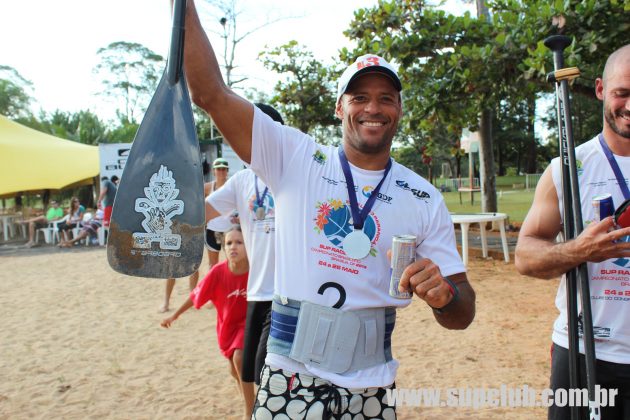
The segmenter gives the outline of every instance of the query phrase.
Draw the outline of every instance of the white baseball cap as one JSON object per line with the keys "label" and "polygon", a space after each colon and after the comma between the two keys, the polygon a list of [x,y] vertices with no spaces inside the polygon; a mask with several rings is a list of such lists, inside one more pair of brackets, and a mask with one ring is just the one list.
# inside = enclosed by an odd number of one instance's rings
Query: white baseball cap
{"label": "white baseball cap", "polygon": [[362,75],[371,72],[379,72],[391,78],[396,89],[400,92],[403,89],[401,83],[396,71],[386,60],[379,56],[371,54],[367,54],[357,58],[355,62],[349,66],[348,66],[339,79],[337,93],[337,102],[346,91],[351,82]]}
{"label": "white baseball cap", "polygon": [[220,168],[229,168],[229,166],[228,161],[222,158],[218,158],[213,161],[212,169],[213,168],[215,169]]}

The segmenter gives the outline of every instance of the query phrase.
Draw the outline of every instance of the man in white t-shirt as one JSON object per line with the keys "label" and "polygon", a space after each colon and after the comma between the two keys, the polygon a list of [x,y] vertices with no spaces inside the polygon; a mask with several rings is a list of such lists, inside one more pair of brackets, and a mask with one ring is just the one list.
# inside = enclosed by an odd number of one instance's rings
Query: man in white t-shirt
{"label": "man in white t-shirt", "polygon": [[[560,313],[554,324],[552,339],[553,343],[551,385],[553,390],[569,388],[566,279],[565,273],[583,263],[587,263],[589,279],[595,344],[597,383],[603,388],[618,390],[614,406],[601,407],[601,418],[606,419],[630,419],[630,283],[630,243],[626,237],[630,234],[630,228],[614,230],[613,217],[597,218],[592,203],[593,197],[611,194],[615,207],[630,198],[630,191],[625,187],[630,173],[630,44],[615,51],[608,59],[602,77],[596,80],[595,89],[596,96],[603,101],[603,132],[575,149],[576,158],[579,162],[578,178],[583,220],[587,226],[577,238],[564,242],[554,242],[563,225],[562,206],[563,192],[559,157],[553,160],[539,181],[532,206],[522,226],[516,250],[516,268],[523,274],[546,279],[562,277],[556,298],[556,305]],[[549,409],[549,419],[571,419],[570,407],[552,405]],[[580,341],[581,388],[586,389],[583,342]]]}
{"label": "man in white t-shirt", "polygon": [[[275,243],[275,202],[270,190],[250,168],[236,173],[218,190],[206,197],[206,219],[211,220],[222,215],[229,215],[236,211],[239,217],[249,261],[249,274],[247,286],[247,312],[242,365],[240,374],[242,384],[246,387],[251,387],[253,396],[254,383],[260,385],[260,373],[264,365],[267,352],[267,338],[269,334],[271,309],[274,289]],[[282,117],[274,108],[268,105],[257,103],[257,107],[274,120],[284,124]],[[251,413],[254,400],[247,401]]]}
{"label": "man in white t-shirt", "polygon": [[185,69],[193,101],[208,113],[231,146],[273,192],[276,203],[276,254],[274,296],[267,358],[252,418],[294,418],[301,415],[311,418],[361,416],[365,418],[395,418],[395,408],[387,405],[386,391],[393,387],[398,362],[392,358],[391,339],[397,308],[407,306],[411,301],[389,295],[390,265],[387,256],[394,235],[414,235],[417,241],[416,260],[406,268],[400,281],[400,291],[413,291],[432,311],[438,323],[450,329],[465,329],[474,319],[475,296],[456,248],[453,225],[441,195],[429,182],[391,159],[390,148],[402,114],[401,83],[395,70],[380,56],[362,56],[344,72],[339,81],[336,114],[342,121],[343,145],[339,148],[318,145],[306,134],[275,122],[224,84],[218,63],[191,1],[186,18]]}

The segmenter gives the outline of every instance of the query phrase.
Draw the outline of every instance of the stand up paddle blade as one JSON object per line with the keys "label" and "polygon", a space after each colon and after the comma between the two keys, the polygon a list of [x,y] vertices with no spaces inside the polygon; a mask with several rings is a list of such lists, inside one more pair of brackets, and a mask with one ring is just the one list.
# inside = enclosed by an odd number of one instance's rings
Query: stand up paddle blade
{"label": "stand up paddle blade", "polygon": [[196,271],[202,258],[205,213],[202,171],[198,144],[190,99],[182,69],[182,65],[186,0],[174,0],[171,43],[167,68],[160,82],[134,140],[118,189],[111,218],[108,245],[108,262],[113,269],[124,274],[143,277],[163,278],[188,276]]}
{"label": "stand up paddle blade", "polygon": [[111,219],[107,250],[109,265],[118,272],[134,276],[155,278],[184,277],[196,271],[202,258],[205,215],[202,169],[190,99],[183,74],[174,85],[170,85],[165,72],[136,135],[118,188]]}

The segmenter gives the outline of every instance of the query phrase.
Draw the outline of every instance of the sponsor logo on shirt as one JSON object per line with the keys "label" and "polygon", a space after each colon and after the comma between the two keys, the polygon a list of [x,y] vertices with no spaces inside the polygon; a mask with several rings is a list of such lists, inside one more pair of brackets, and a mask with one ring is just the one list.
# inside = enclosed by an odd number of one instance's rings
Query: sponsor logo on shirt
{"label": "sponsor logo on shirt", "polygon": [[[597,326],[593,325],[593,334],[595,339],[606,339],[611,337],[611,329],[608,327]],[[580,311],[578,318],[578,337],[582,337],[584,332],[583,321],[583,315]],[[565,327],[565,331],[566,329],[568,327]]]}
{"label": "sponsor logo on shirt", "polygon": [[[379,192],[377,196],[377,200],[380,201],[387,203],[391,203],[392,197],[387,195],[380,192]],[[375,188],[371,186],[366,186],[362,188],[362,193],[364,197],[368,198],[371,196],[372,192]]]}
{"label": "sponsor logo on shirt", "polygon": [[[319,202],[315,205],[317,210],[314,230],[319,234],[324,234],[331,244],[338,248],[343,249],[343,241],[346,236],[354,230],[350,208],[348,204],[339,199],[330,199],[323,202]],[[363,231],[368,237],[372,243],[370,255],[376,256],[377,252],[374,246],[377,242],[380,236],[380,224],[377,217],[372,213],[367,216],[363,227]]]}
{"label": "sponsor logo on shirt", "polygon": [[227,298],[234,297],[238,298],[240,296],[246,298],[247,296],[246,289],[244,288],[242,289],[236,289],[227,295]]}
{"label": "sponsor logo on shirt", "polygon": [[426,192],[415,188],[411,188],[407,182],[403,180],[396,180],[396,185],[404,190],[409,191],[413,192],[412,193],[416,198],[426,200],[431,198],[429,194]]}
{"label": "sponsor logo on shirt", "polygon": [[322,165],[323,165],[326,163],[327,157],[322,151],[318,149],[313,155],[313,157],[314,161]]}

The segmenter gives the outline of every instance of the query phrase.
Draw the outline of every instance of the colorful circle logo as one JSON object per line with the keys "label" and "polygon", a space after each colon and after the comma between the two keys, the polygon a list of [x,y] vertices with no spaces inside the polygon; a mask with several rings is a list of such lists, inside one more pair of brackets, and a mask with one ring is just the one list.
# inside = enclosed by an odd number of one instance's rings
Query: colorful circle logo
{"label": "colorful circle logo", "polygon": [[[351,223],[352,215],[349,207],[339,200],[330,200],[327,202],[317,204],[317,214],[315,230],[319,233],[323,233],[332,244],[339,248],[343,248],[342,244],[345,237],[355,229]],[[372,215],[368,215],[363,226],[363,231],[372,242],[377,234],[377,227]]]}

